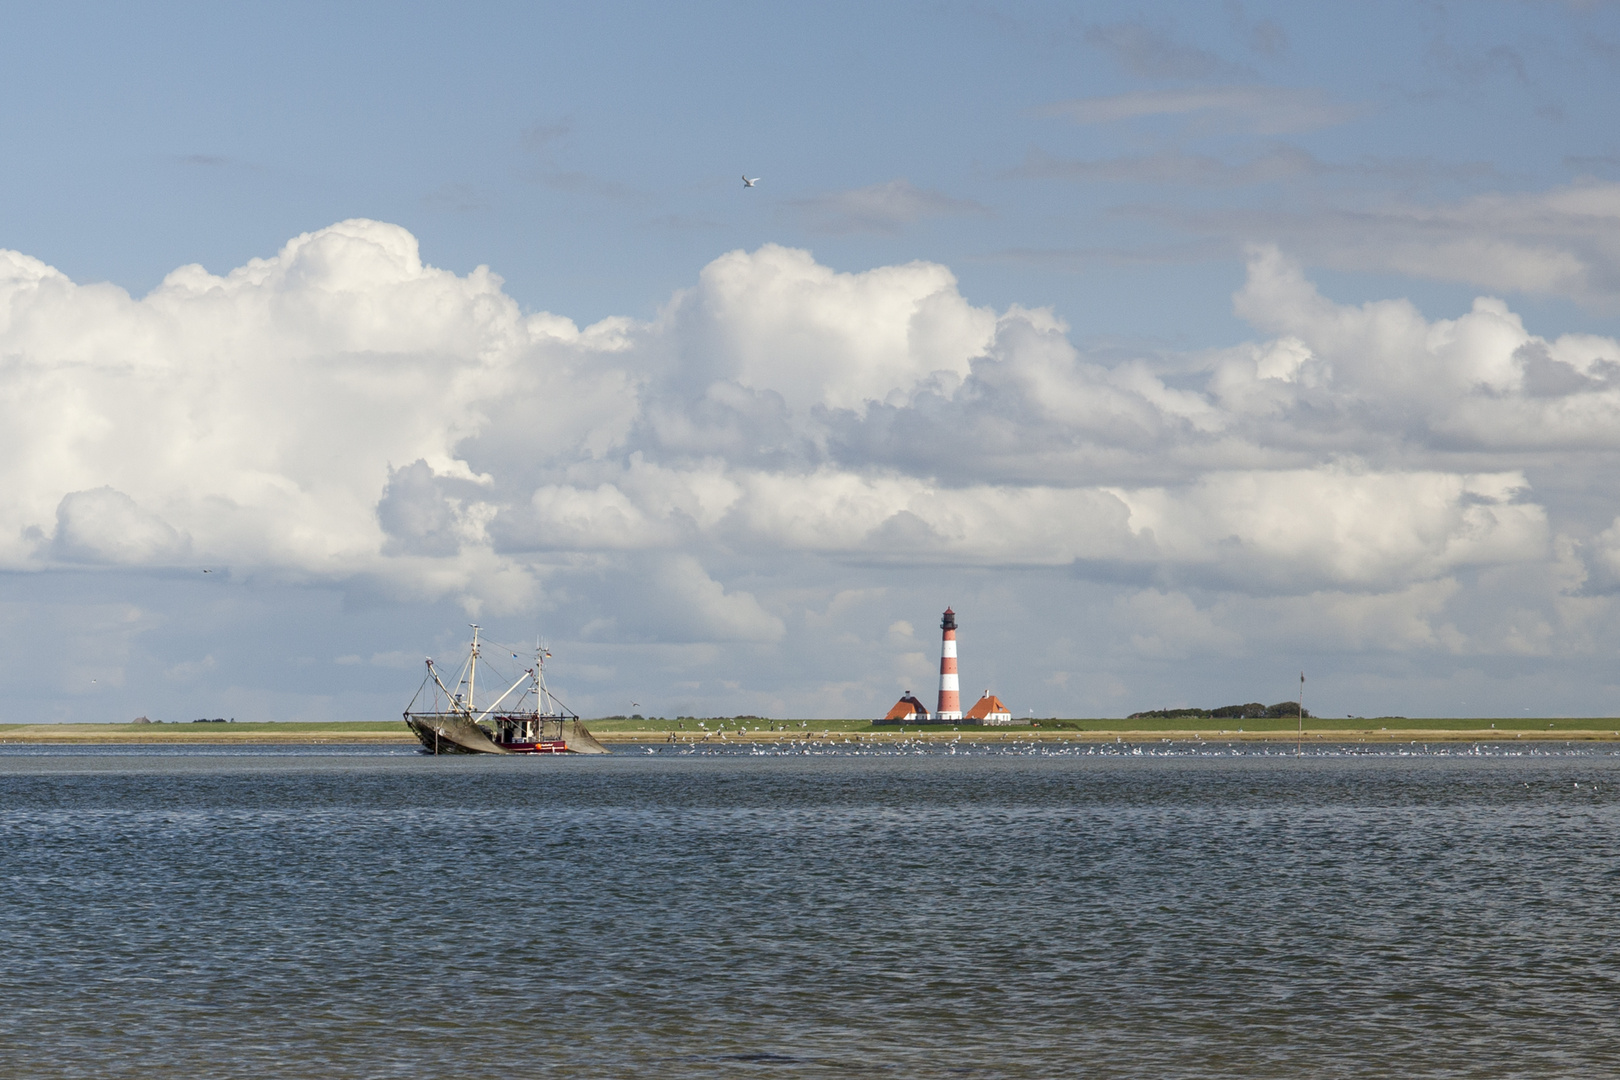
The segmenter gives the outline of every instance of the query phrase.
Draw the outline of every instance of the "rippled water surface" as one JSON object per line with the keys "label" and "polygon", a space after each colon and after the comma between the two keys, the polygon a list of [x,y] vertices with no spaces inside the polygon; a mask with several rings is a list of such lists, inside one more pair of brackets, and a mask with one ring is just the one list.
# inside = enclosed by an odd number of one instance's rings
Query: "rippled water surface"
{"label": "rippled water surface", "polygon": [[385,750],[90,751],[6,747],[0,770],[0,1073],[14,1077],[1043,1076],[1117,1077],[1610,1076],[1620,1073],[1620,760],[1613,747],[1322,749],[1298,759],[1273,747],[1124,747],[817,754],[624,750],[604,759],[436,759]]}

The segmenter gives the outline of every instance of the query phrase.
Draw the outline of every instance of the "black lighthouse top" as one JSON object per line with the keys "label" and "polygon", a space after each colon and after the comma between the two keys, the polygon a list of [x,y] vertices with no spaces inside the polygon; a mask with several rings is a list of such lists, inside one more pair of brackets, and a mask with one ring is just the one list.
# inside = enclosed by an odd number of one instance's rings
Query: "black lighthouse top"
{"label": "black lighthouse top", "polygon": [[956,618],[953,610],[948,607],[943,614],[941,626],[941,630],[952,630],[956,629]]}

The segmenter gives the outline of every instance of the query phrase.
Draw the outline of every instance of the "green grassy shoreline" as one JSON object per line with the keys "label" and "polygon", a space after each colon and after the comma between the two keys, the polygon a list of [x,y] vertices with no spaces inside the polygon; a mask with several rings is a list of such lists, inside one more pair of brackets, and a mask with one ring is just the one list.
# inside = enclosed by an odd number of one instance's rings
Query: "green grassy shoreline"
{"label": "green grassy shoreline", "polygon": [[318,743],[415,743],[415,738],[400,720],[366,722],[240,722],[196,724],[188,723],[104,723],[98,724],[12,723],[0,724],[0,743],[47,743],[70,744],[93,743]]}
{"label": "green grassy shoreline", "polygon": [[[611,718],[585,721],[603,742],[775,742],[856,737],[879,741],[910,739],[985,741],[1079,741],[1242,740],[1289,741],[1299,738],[1296,718],[1233,721],[1179,717],[1141,720],[1100,719],[1042,720],[1036,726],[984,727],[969,725],[876,725],[867,720],[772,721],[755,719],[686,721]],[[401,721],[360,721],[352,722],[313,722],[97,724],[0,723],[0,743],[75,744],[104,743],[341,743],[410,744],[416,741]],[[1481,741],[1514,739],[1620,741],[1620,718],[1347,718],[1306,720],[1305,737],[1311,741]]]}
{"label": "green grassy shoreline", "polygon": [[[961,724],[904,724],[905,732],[1002,732],[1095,734],[1099,733],[1184,731],[1282,735],[1297,733],[1299,724],[1296,717],[1246,720],[1177,717],[1165,719],[1045,719],[1034,722],[1037,726],[989,727]],[[1549,730],[1606,730],[1620,736],[1620,718],[1425,718],[1383,717],[1375,718],[1306,718],[1304,728],[1307,733],[1340,732],[1431,730],[1532,732]],[[698,727],[699,721],[610,719],[585,720],[593,732],[635,731],[661,733],[701,734],[723,725],[728,732],[740,727],[796,732],[884,733],[900,730],[894,725],[877,725],[868,720],[774,720],[752,718],[704,720],[707,729]]]}

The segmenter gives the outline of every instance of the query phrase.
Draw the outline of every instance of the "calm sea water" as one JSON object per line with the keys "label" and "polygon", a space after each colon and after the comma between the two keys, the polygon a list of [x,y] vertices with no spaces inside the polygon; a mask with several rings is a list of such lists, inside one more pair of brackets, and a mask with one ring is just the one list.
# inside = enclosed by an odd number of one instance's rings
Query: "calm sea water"
{"label": "calm sea water", "polygon": [[1301,759],[1263,748],[1117,747],[1065,751],[779,754],[642,752],[557,760],[431,758],[386,750],[86,751],[7,747],[0,757],[0,1071],[7,1077],[1396,1077],[1588,1077],[1620,1074],[1620,760],[1613,747],[1320,750]]}

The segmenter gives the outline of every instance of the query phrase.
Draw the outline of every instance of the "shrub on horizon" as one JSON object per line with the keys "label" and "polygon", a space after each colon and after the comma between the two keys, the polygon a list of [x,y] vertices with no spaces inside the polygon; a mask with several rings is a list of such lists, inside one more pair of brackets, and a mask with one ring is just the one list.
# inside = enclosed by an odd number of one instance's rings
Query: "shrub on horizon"
{"label": "shrub on horizon", "polygon": [[[1198,708],[1165,709],[1137,712],[1126,716],[1129,720],[1194,718],[1201,719],[1237,719],[1294,718],[1300,715],[1299,703],[1290,701],[1267,706],[1257,702],[1238,705],[1228,705],[1209,710]],[[1304,709],[1304,719],[1313,717],[1308,709]]]}

